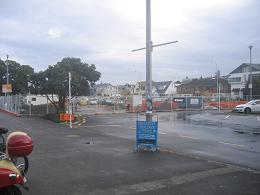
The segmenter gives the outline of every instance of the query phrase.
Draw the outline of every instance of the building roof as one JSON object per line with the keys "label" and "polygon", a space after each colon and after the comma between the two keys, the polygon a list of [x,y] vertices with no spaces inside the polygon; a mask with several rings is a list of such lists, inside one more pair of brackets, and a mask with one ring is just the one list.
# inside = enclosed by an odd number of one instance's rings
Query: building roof
{"label": "building roof", "polygon": [[[250,66],[250,63],[244,63],[242,64],[234,70],[228,74],[242,73],[242,69],[243,67]],[[260,71],[260,64],[251,64],[252,68],[252,72],[259,71]]]}
{"label": "building roof", "polygon": [[[165,93],[169,87],[171,85],[172,81],[164,81],[158,82],[152,81],[152,85],[156,90],[158,94],[165,94]],[[137,82],[137,85],[141,87],[146,87],[146,81],[141,81]]]}
{"label": "building roof", "polygon": [[155,86],[157,90],[158,94],[165,94],[165,93],[169,87],[172,82],[173,81],[163,81],[161,82],[155,82],[153,83]]}
{"label": "building roof", "polygon": [[[214,78],[202,78],[198,79],[194,79],[190,80],[191,81],[187,83],[183,83],[177,87],[200,87],[204,86],[211,87],[216,87],[216,79]],[[225,79],[219,78],[219,82],[222,83],[228,82]]]}

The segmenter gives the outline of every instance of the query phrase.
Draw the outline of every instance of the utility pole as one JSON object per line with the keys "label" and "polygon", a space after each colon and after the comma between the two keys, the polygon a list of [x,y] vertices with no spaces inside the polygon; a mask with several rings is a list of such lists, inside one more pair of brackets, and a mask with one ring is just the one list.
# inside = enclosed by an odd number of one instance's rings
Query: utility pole
{"label": "utility pole", "polygon": [[216,65],[216,77],[217,87],[218,101],[218,110],[220,113],[220,87],[219,78],[220,74],[218,73],[220,73],[218,69],[217,64]]}
{"label": "utility pole", "polygon": [[146,47],[141,48],[132,50],[132,52],[138,51],[141,50],[146,50],[146,108],[147,106],[146,115],[146,121],[152,121],[152,112],[153,108],[152,101],[152,51],[154,47],[156,47],[174,43],[177,43],[177,41],[174,41],[160,44],[154,45],[153,44],[151,38],[151,0],[146,0]]}
{"label": "utility pole", "polygon": [[218,86],[219,90],[218,88],[218,112],[220,112],[221,106],[220,101],[221,103],[220,91],[221,93],[221,83],[219,83]]}
{"label": "utility pole", "polygon": [[7,53],[6,57],[7,57],[6,63],[7,67],[7,84],[9,84],[9,65],[8,58],[9,60],[9,55]]}
{"label": "utility pole", "polygon": [[69,108],[70,122],[70,128],[72,128],[72,115],[71,100],[71,72],[69,72]]}
{"label": "utility pole", "polygon": [[152,111],[153,107],[152,102],[152,48],[151,31],[151,2],[150,0],[146,0],[146,104],[147,108],[146,113],[146,119],[147,121],[151,121],[152,119]]}
{"label": "utility pole", "polygon": [[[8,88],[9,80],[9,65],[8,58],[9,60],[9,56],[7,53],[6,58],[7,58],[6,61],[7,71],[6,75],[7,73],[6,78],[7,79],[6,82]],[[8,106],[8,92],[5,92],[5,109],[9,109]]]}
{"label": "utility pole", "polygon": [[31,95],[30,86],[29,88],[29,103],[28,101],[29,105],[29,115],[31,118],[32,113],[31,102]]}
{"label": "utility pole", "polygon": [[251,51],[253,47],[252,45],[249,46],[250,54],[250,82],[249,86],[250,90],[250,102],[252,99],[252,86],[253,88],[252,83],[252,62]]}

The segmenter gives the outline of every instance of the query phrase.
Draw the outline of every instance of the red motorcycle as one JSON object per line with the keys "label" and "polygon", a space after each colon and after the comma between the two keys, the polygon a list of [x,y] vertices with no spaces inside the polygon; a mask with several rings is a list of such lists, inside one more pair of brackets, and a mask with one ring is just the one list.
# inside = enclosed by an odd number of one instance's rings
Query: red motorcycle
{"label": "red motorcycle", "polygon": [[5,128],[0,128],[0,195],[20,195],[22,194],[18,186],[24,186],[26,182],[25,172],[27,172],[29,166],[29,162],[27,156],[32,152],[33,148],[33,142],[30,136],[23,132],[14,132],[8,135],[6,143],[5,142],[3,135],[9,131]]}

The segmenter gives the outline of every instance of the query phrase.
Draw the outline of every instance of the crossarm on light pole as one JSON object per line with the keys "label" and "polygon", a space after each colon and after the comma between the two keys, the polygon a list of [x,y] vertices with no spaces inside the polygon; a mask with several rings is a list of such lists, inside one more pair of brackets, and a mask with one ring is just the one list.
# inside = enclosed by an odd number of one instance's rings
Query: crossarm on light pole
{"label": "crossarm on light pole", "polygon": [[132,50],[132,52],[138,51],[141,50],[145,50],[147,48],[145,47],[141,48],[140,48]]}
{"label": "crossarm on light pole", "polygon": [[177,43],[179,41],[175,40],[177,41],[173,41],[159,44],[154,45],[151,47],[155,47],[162,46],[170,44]]}
{"label": "crossarm on light pole", "polygon": [[[152,48],[166,45],[176,43],[179,41],[175,40],[177,41],[173,41],[159,44],[153,45],[152,44]],[[132,50],[132,52],[143,50],[144,50],[147,48],[145,47],[141,48],[140,48]]]}

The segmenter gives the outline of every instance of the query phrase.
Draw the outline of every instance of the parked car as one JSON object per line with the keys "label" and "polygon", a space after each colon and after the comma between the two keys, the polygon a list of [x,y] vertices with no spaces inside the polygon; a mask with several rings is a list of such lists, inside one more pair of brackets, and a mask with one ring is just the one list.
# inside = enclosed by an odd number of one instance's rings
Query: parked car
{"label": "parked car", "polygon": [[86,106],[87,105],[87,101],[82,99],[81,99],[79,103],[81,106]]}
{"label": "parked car", "polygon": [[89,104],[92,105],[97,105],[97,100],[93,99],[89,101]]}
{"label": "parked car", "polygon": [[260,112],[260,100],[250,100],[252,101],[245,103],[247,104],[241,104],[236,106],[234,110],[234,111],[244,113],[259,112]]}

